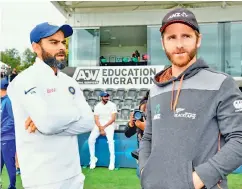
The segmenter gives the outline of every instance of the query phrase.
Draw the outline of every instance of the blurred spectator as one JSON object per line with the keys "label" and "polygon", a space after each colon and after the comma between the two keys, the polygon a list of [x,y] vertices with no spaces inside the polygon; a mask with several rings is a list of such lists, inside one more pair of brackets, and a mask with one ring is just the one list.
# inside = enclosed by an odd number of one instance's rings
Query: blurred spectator
{"label": "blurred spectator", "polygon": [[14,68],[10,76],[10,83],[18,74],[16,68]]}
{"label": "blurred spectator", "polygon": [[13,115],[11,102],[7,94],[8,81],[6,78],[2,79],[1,80],[1,91],[0,89],[1,96],[1,174],[2,172],[3,167],[5,164],[8,172],[10,184],[8,188],[9,189],[16,189],[15,185],[16,183],[16,175],[15,156],[16,152],[15,135],[14,119]]}
{"label": "blurred spectator", "polygon": [[[145,127],[145,118],[146,106],[149,95],[149,91],[148,90],[146,94],[140,102],[139,109],[139,111],[131,112],[130,117],[130,119],[128,123],[127,124],[127,128],[125,132],[125,136],[128,138],[132,137],[133,135],[137,133],[137,137],[138,149],[139,147],[139,143],[143,135],[143,134]],[[140,150],[135,150],[137,151],[132,152],[132,156],[136,158],[138,161],[138,151]],[[139,172],[138,163],[137,166],[137,175],[139,178]],[[138,115],[138,116],[134,115],[134,113]],[[137,114],[139,114],[140,111],[140,115]]]}
{"label": "blurred spectator", "polygon": [[140,52],[139,54],[138,50],[134,50],[136,51],[132,54],[132,61],[137,62],[141,61],[140,60]]}
{"label": "blurred spectator", "polygon": [[4,77],[4,73],[2,71],[1,73],[1,79],[5,78]]}

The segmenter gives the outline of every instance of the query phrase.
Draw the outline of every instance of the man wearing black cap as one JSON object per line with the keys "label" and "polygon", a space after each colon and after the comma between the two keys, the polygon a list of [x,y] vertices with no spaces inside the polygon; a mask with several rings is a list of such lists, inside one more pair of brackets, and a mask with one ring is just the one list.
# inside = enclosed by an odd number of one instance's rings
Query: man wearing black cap
{"label": "man wearing black cap", "polygon": [[66,53],[65,38],[71,36],[73,32],[71,26],[67,25],[57,26],[46,22],[38,25],[30,32],[30,41],[34,51],[37,55],[35,63],[17,76],[10,84],[8,88],[8,93],[12,103],[15,120],[16,142],[19,163],[21,167],[21,177],[24,188],[29,189],[45,189],[49,188],[58,189],[64,188],[73,189],[82,189],[84,184],[84,176],[81,171],[79,152],[77,137],[78,134],[91,131],[94,123],[93,114],[83,95],[77,82],[74,79],[59,71],[65,67],[66,60],[65,53]]}
{"label": "man wearing black cap", "polygon": [[194,15],[190,10],[179,8],[171,11],[164,17],[160,30],[162,38],[162,46],[167,56],[171,63],[171,66],[157,74],[154,78],[154,85],[150,90],[150,95],[147,106],[147,112],[146,125],[143,138],[140,143],[139,162],[141,173],[141,184],[144,189],[199,189],[203,188],[212,189],[228,189],[226,176],[242,164],[242,96],[240,91],[232,77],[226,74],[211,69],[202,58],[197,58],[197,51],[201,44],[201,36],[198,24]]}
{"label": "man wearing black cap", "polygon": [[115,158],[114,137],[115,123],[117,111],[116,103],[115,105],[113,102],[109,101],[109,95],[107,92],[103,91],[100,94],[101,100],[95,107],[94,109],[95,125],[90,135],[88,140],[90,155],[90,169],[94,169],[96,167],[96,163],[98,160],[95,156],[95,142],[99,135],[103,135],[107,137],[108,144],[110,155],[109,171],[110,170],[114,170],[115,168]]}

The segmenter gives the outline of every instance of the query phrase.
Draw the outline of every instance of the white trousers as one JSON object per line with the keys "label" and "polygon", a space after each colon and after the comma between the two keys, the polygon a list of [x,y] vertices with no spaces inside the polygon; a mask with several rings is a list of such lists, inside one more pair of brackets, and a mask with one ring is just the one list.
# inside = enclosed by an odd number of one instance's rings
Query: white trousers
{"label": "white trousers", "polygon": [[[111,126],[106,127],[104,131],[105,131],[107,139],[110,155],[110,163],[115,163],[115,157],[114,140],[114,130],[115,130],[113,125],[109,125]],[[95,126],[92,131],[90,135],[88,140],[90,156],[91,159],[95,157],[95,147],[96,139],[99,137],[100,133],[99,129],[95,124]]]}
{"label": "white trousers", "polygon": [[[84,187],[84,180],[85,176],[81,173],[81,174],[66,180],[56,183],[45,185],[33,187],[28,187],[24,189],[83,189]],[[54,176],[53,174],[52,176]]]}

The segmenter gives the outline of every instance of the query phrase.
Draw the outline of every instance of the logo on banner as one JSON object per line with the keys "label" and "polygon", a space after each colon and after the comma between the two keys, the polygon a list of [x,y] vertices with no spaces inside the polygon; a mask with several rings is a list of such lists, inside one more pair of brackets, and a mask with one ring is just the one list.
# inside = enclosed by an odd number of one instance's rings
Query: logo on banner
{"label": "logo on banner", "polygon": [[97,69],[80,69],[77,75],[76,80],[78,82],[81,84],[99,84],[99,82],[98,78],[99,72],[101,70]]}
{"label": "logo on banner", "polygon": [[81,85],[85,85],[82,87],[91,88],[106,88],[106,86],[108,86],[112,88],[118,88],[122,87],[127,88],[148,88],[152,86],[153,84],[153,79],[154,75],[164,69],[164,65],[160,65],[162,66],[114,66],[92,67],[77,67],[73,75],[73,78]]}

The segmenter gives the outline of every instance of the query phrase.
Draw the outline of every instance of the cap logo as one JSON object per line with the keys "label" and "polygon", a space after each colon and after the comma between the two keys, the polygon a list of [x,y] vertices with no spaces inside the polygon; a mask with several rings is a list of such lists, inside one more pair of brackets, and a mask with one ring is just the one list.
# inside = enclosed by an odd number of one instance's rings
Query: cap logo
{"label": "cap logo", "polygon": [[167,20],[169,20],[173,18],[184,17],[188,17],[188,16],[185,12],[179,13],[181,12],[176,12],[178,13],[175,13],[170,16],[169,16]]}
{"label": "cap logo", "polygon": [[67,89],[69,89],[69,91],[73,96],[75,93],[75,88],[71,86]]}
{"label": "cap logo", "polygon": [[51,22],[48,22],[48,25],[57,26],[57,25]]}

